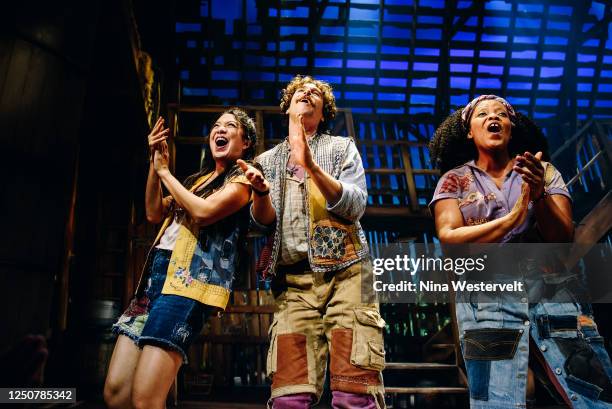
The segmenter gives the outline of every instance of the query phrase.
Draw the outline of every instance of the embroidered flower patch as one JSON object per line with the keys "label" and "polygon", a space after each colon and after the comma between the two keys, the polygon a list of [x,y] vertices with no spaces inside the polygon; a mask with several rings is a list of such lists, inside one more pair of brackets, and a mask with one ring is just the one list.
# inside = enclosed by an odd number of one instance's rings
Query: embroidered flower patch
{"label": "embroidered flower patch", "polygon": [[189,286],[193,281],[193,277],[191,276],[189,271],[183,268],[179,268],[174,272],[174,277],[180,280],[185,287],[189,287]]}
{"label": "embroidered flower patch", "polygon": [[346,231],[339,228],[328,226],[316,226],[311,239],[314,255],[316,257],[338,259],[344,256],[345,252],[344,240],[346,236]]}

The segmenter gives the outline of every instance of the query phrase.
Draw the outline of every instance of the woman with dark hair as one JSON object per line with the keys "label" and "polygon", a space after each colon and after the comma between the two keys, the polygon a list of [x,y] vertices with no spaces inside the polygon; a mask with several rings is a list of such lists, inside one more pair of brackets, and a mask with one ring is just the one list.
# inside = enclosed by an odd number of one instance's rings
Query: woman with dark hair
{"label": "woman with dark hair", "polygon": [[[210,134],[205,139],[205,159],[201,170],[181,183],[170,173],[167,139],[170,130],[164,128],[164,120],[160,117],[148,137],[151,163],[147,180],[145,202],[147,220],[152,223],[164,222],[149,253],[135,297],[128,308],[113,327],[118,337],[109,367],[104,390],[105,401],[110,408],[164,408],[168,392],[181,364],[187,361],[187,351],[190,344],[199,333],[207,316],[216,311],[226,308],[249,220],[248,204],[251,198],[252,187],[236,162],[241,159],[253,159],[256,129],[253,122],[242,109],[233,108],[224,112],[213,124]],[[264,193],[254,196],[256,201],[270,199]],[[171,195],[162,198],[162,183]],[[260,177],[259,189],[266,189],[265,181]]]}
{"label": "woman with dark hair", "polygon": [[[570,196],[560,174],[553,165],[542,160],[546,156],[546,142],[540,130],[529,118],[516,112],[506,100],[494,95],[482,95],[445,120],[436,131],[430,145],[432,160],[444,173],[439,181],[430,206],[435,219],[438,236],[442,243],[556,243],[571,242],[574,233]],[[535,280],[553,293],[538,301],[525,298],[508,300],[504,295],[488,293],[458,293],[455,307],[461,345],[467,371],[471,408],[524,408],[533,396],[534,374],[551,391],[555,390],[570,408],[596,408],[611,407],[612,397],[612,365],[605,349],[594,346],[601,343],[589,304],[554,302],[559,291],[575,290],[578,285],[574,278],[562,283],[551,284],[546,280],[543,266],[526,256],[521,260],[513,260],[517,276]],[[531,355],[538,359],[529,361],[531,340]],[[493,277],[479,277],[485,280]]]}

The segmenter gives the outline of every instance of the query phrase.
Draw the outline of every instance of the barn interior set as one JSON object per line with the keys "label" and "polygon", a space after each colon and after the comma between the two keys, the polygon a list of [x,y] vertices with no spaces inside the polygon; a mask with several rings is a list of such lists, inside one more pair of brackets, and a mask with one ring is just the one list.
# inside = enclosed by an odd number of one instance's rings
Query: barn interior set
{"label": "barn interior set", "polygon": [[[197,169],[202,158],[202,141],[215,117],[228,106],[242,106],[256,120],[259,154],[285,138],[286,122],[278,107],[280,91],[295,74],[309,74],[332,84],[339,109],[331,133],[354,138],[363,161],[368,185],[368,204],[362,223],[373,255],[386,244],[439,246],[433,219],[427,207],[441,173],[432,166],[428,145],[437,126],[452,112],[480,94],[499,94],[538,123],[546,135],[552,162],[561,172],[572,195],[576,235],[585,243],[599,243],[610,252],[612,161],[612,5],[611,1],[527,0],[307,0],[106,0],[49,2],[25,0],[3,5],[0,44],[0,119],[2,139],[4,233],[0,239],[1,327],[0,387],[66,386],[78,388],[74,407],[103,408],[102,389],[115,338],[109,328],[130,301],[157,228],[146,221],[143,201],[148,164],[147,133],[161,114],[173,132],[169,141],[173,172],[180,181]],[[251,233],[248,242],[249,265],[237,276],[227,311],[220,317],[211,317],[189,351],[189,364],[181,367],[167,404],[184,408],[263,408],[271,390],[265,372],[269,330],[274,309],[270,284],[254,271],[265,238]],[[387,366],[384,371],[387,405],[391,408],[452,408],[468,406],[467,383],[448,303],[382,303]],[[594,304],[596,318],[607,349],[612,346],[612,310],[608,304]],[[330,391],[326,390],[321,408],[330,403]]]}

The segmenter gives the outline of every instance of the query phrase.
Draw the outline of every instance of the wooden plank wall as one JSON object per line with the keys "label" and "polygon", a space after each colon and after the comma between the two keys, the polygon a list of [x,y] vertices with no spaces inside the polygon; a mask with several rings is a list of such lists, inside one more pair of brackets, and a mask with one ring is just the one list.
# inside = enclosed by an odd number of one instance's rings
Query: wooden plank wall
{"label": "wooden plank wall", "polygon": [[79,126],[86,86],[86,72],[89,61],[88,49],[92,40],[92,24],[83,17],[93,17],[88,6],[74,2],[62,10],[33,1],[23,1],[8,7],[2,12],[10,21],[0,37],[0,126],[2,138],[3,174],[1,209],[4,219],[4,233],[0,239],[0,286],[4,289],[0,309],[11,314],[3,314],[0,350],[27,333],[46,333],[49,327],[53,292],[61,269],[65,227],[74,179]]}

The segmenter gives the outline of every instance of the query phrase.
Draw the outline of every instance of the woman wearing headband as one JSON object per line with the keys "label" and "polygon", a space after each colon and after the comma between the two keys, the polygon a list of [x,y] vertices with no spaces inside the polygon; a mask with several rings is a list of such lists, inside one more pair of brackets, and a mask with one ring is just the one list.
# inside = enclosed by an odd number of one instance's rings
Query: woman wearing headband
{"label": "woman wearing headband", "polygon": [[[537,126],[528,118],[515,111],[505,99],[494,95],[483,95],[448,117],[436,131],[430,145],[432,160],[444,173],[439,181],[430,205],[440,241],[449,244],[478,243],[571,242],[573,234],[571,199],[560,174],[550,163],[544,161],[547,155],[545,138]],[[457,294],[456,313],[462,350],[467,370],[471,407],[492,409],[525,407],[532,397],[535,384],[534,376],[558,398],[573,408],[595,408],[612,407],[612,365],[606,351],[593,345],[601,342],[589,304],[537,302],[526,298],[507,300],[503,295],[472,292],[468,294]],[[542,272],[527,259],[528,269],[517,274],[535,274],[536,280],[542,280]]]}

